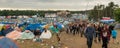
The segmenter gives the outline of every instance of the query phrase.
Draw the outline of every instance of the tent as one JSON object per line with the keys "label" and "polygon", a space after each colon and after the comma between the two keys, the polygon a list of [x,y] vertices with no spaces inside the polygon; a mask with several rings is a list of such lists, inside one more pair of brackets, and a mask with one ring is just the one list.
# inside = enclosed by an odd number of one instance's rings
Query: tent
{"label": "tent", "polygon": [[50,26],[51,25],[47,24],[41,27],[48,29]]}
{"label": "tent", "polygon": [[116,24],[115,27],[115,29],[120,29],[120,24]]}
{"label": "tent", "polygon": [[14,30],[10,27],[11,28],[5,29],[1,31],[4,36],[7,36],[5,35],[9,33]]}
{"label": "tent", "polygon": [[14,40],[18,39],[21,35],[21,32],[20,32],[16,30],[15,30],[11,32],[6,35],[6,37],[7,37]]}
{"label": "tent", "polygon": [[46,33],[45,31],[41,33],[43,34],[40,35],[40,38],[45,39],[49,39],[53,36],[52,35],[51,33],[48,29]]}
{"label": "tent", "polygon": [[27,30],[24,32],[23,31],[19,39],[33,39],[35,36],[33,33]]}
{"label": "tent", "polygon": [[0,22],[3,24],[16,24],[13,22]]}
{"label": "tent", "polygon": [[0,31],[1,31],[4,25],[5,24],[0,24]]}
{"label": "tent", "polygon": [[55,26],[51,26],[50,25],[49,30],[55,33],[59,33],[59,29],[54,27]]}
{"label": "tent", "polygon": [[58,23],[56,24],[59,29],[60,30],[65,27],[64,26],[64,25],[60,23]]}
{"label": "tent", "polygon": [[3,37],[4,38],[0,38],[0,48],[18,48],[18,46],[11,40],[9,38]]}
{"label": "tent", "polygon": [[63,25],[66,25],[70,23],[69,21],[65,21],[64,20]]}

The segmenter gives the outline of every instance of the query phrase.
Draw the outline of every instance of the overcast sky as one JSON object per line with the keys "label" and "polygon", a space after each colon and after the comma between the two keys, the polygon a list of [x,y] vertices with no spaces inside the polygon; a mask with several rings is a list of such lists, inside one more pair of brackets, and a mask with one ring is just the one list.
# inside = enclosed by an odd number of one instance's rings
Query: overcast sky
{"label": "overcast sky", "polygon": [[39,10],[37,9],[42,10],[40,9],[49,10],[53,10],[51,9],[57,10],[58,8],[58,10],[62,9],[67,10],[85,10],[88,9],[86,10],[91,9],[95,6],[93,5],[102,4],[107,5],[108,3],[112,1],[116,4],[119,4],[120,5],[119,1],[120,3],[120,0],[0,0],[0,9],[32,9]]}

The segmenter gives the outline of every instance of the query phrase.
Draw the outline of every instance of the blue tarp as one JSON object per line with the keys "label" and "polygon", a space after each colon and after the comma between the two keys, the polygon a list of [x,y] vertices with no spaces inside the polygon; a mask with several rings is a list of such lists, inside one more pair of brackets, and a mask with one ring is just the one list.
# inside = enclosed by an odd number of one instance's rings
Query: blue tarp
{"label": "blue tarp", "polygon": [[43,32],[43,27],[41,27],[45,24],[31,24],[27,26],[26,29],[27,30],[33,30],[40,29],[41,32]]}

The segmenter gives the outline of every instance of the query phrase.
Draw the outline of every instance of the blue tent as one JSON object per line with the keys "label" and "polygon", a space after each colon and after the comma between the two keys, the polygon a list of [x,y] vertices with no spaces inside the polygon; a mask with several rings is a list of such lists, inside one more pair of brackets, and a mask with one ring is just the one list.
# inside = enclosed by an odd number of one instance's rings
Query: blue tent
{"label": "blue tent", "polygon": [[7,34],[14,30],[13,28],[9,28],[7,29],[1,31],[1,32],[3,36],[7,36],[5,35]]}
{"label": "blue tent", "polygon": [[63,28],[62,25],[64,25],[60,23],[56,23],[57,26],[59,30]]}
{"label": "blue tent", "polygon": [[14,42],[9,39],[5,37],[4,38],[0,38],[0,48],[18,48],[18,47]]}

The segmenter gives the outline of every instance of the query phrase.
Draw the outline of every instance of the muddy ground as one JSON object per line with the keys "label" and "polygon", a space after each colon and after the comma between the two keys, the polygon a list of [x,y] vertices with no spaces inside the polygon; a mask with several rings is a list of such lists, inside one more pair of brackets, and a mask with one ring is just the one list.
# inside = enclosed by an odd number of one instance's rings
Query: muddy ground
{"label": "muddy ground", "polygon": [[[18,42],[18,44],[20,48],[51,48],[51,46],[54,46],[55,48],[87,48],[87,45],[86,45],[86,38],[85,37],[80,37],[80,34],[77,34],[77,35],[67,34],[64,32],[61,33],[60,38],[61,38],[61,40],[60,43],[58,43],[56,37],[54,34],[53,37],[50,39],[49,40],[43,40],[43,42],[35,42],[31,40],[24,40],[24,41],[20,41],[19,39],[17,42]],[[114,43],[112,42],[112,39],[110,40],[110,42],[108,46],[109,46],[109,48],[120,48],[120,30],[117,30],[118,32],[117,40],[119,41],[117,43]],[[93,45],[92,45],[92,48],[102,48],[101,46],[102,46],[102,43],[96,43],[93,41]],[[119,43],[118,43],[119,42]]]}

